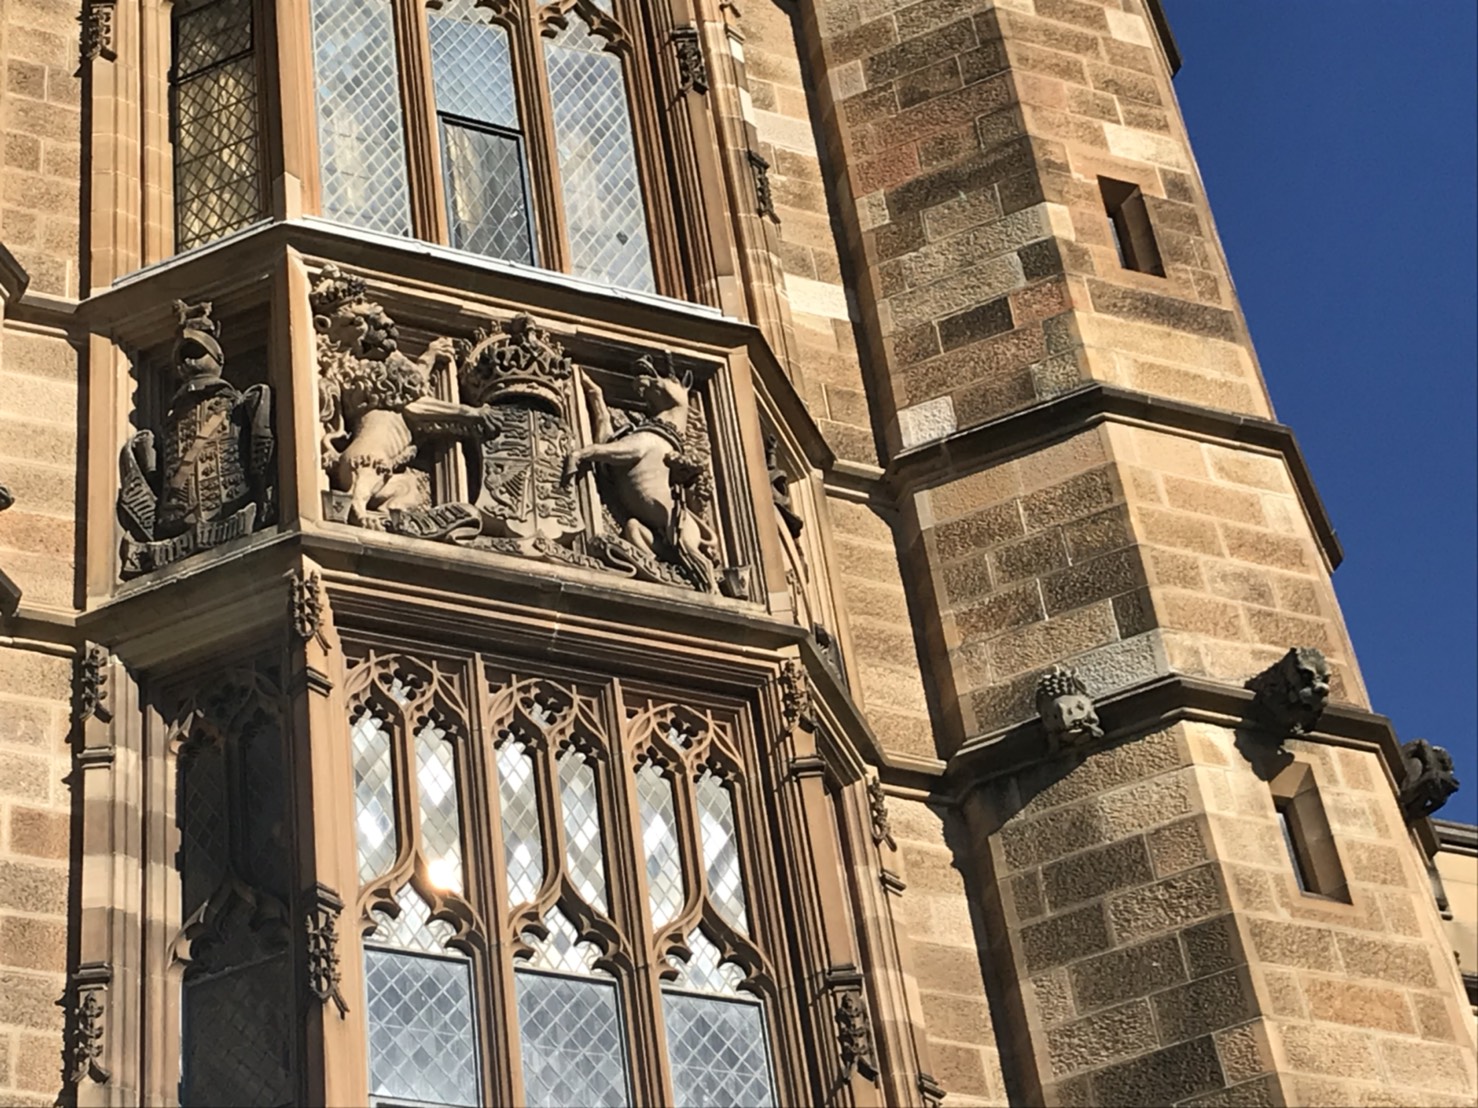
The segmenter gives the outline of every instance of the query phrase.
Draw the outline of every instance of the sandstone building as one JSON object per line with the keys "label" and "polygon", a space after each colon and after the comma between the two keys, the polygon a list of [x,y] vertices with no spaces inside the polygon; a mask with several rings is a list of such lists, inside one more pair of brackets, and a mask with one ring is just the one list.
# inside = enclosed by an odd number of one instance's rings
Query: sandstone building
{"label": "sandstone building", "polygon": [[1400,740],[1367,696],[1329,579],[1341,551],[1292,434],[1272,412],[1171,89],[1177,48],[1155,0],[86,0],[3,0],[0,201],[0,592],[0,1101],[18,1104],[1467,1105],[1475,1098],[1473,1017],[1453,945],[1471,938],[1472,834],[1430,820],[1455,783],[1441,749]]}

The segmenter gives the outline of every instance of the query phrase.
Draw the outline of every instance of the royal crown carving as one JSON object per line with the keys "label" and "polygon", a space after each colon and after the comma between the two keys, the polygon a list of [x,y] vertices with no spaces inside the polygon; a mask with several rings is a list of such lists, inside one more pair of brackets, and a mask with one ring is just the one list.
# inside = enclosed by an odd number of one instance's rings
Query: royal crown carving
{"label": "royal crown carving", "polygon": [[[398,326],[361,279],[330,264],[318,273],[309,293],[318,347],[322,464],[328,479],[325,514],[332,520],[377,530],[617,573],[637,579],[741,597],[750,593],[748,566],[723,566],[715,513],[711,450],[703,405],[690,373],[678,373],[669,354],[638,357],[627,371],[578,368],[557,339],[525,314],[491,326],[467,340],[436,336],[418,360],[400,352]],[[459,442],[466,453],[467,499],[454,498],[439,487],[438,466]]]}
{"label": "royal crown carving", "polygon": [[244,536],[275,521],[274,437],[271,425],[271,389],[263,383],[241,390],[224,378],[225,359],[220,342],[220,324],[212,316],[212,303],[174,302],[179,333],[173,349],[173,363],[179,383],[157,430],[143,429],[129,439],[120,456],[119,516],[124,526],[121,575],[126,579],[163,567],[199,552]]}

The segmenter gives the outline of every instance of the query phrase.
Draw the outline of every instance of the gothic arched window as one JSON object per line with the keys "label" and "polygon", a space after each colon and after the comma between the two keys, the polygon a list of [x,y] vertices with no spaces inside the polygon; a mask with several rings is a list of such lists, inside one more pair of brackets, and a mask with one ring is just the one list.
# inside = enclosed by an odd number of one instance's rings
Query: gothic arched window
{"label": "gothic arched window", "polygon": [[640,1103],[773,1105],[778,1101],[772,1038],[779,993],[774,965],[774,925],[753,911],[765,880],[750,810],[755,784],[747,772],[741,714],[687,706],[616,683],[527,678],[485,658],[429,663],[397,654],[369,654],[352,669],[348,680],[364,960],[370,1094],[373,1102],[470,1105],[505,1096],[536,1108]]}
{"label": "gothic arched window", "polygon": [[638,148],[640,137],[653,135],[637,77],[640,4],[625,0],[315,0],[311,3],[319,124],[321,211],[327,218],[377,231],[441,242],[486,256],[532,264],[631,289],[656,291],[649,211]]}

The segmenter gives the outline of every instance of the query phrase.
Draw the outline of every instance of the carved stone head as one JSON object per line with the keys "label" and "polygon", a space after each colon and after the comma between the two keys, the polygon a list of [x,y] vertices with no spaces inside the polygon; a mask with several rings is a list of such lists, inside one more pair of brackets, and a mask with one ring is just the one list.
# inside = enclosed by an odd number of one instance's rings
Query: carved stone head
{"label": "carved stone head", "polygon": [[644,354],[633,363],[635,389],[650,414],[657,415],[674,408],[686,406],[689,400],[688,393],[692,385],[692,374],[688,372],[678,375],[669,352],[664,351],[658,360]]}
{"label": "carved stone head", "polygon": [[1406,743],[1402,747],[1405,776],[1400,789],[1398,800],[1404,816],[1408,822],[1431,816],[1442,807],[1450,796],[1458,790],[1460,783],[1455,775],[1453,760],[1447,750],[1420,738]]}
{"label": "carved stone head", "polygon": [[1072,669],[1058,664],[1045,673],[1039,681],[1036,694],[1036,705],[1051,745],[1054,749],[1062,743],[1078,744],[1102,737],[1103,733],[1093,703],[1084,684]]}
{"label": "carved stone head", "polygon": [[219,342],[220,324],[212,318],[212,302],[202,302],[192,305],[176,299],[174,306],[178,323],[178,336],[174,345],[173,356],[175,367],[182,380],[203,376],[220,376],[224,366],[224,356]]}
{"label": "carved stone head", "polygon": [[314,328],[320,336],[354,356],[377,361],[387,360],[398,348],[398,329],[381,305],[365,298],[365,282],[357,276],[344,274],[336,265],[329,264],[320,272],[309,293],[310,305],[314,314]]}
{"label": "carved stone head", "polygon": [[1315,727],[1330,696],[1330,670],[1321,650],[1311,647],[1293,647],[1276,663],[1249,680],[1245,686],[1256,694],[1255,713],[1280,739],[1310,733]]}

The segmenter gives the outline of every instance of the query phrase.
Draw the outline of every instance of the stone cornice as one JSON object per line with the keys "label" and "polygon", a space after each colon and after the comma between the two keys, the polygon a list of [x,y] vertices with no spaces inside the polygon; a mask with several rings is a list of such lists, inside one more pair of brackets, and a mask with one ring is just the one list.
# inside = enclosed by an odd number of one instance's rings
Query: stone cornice
{"label": "stone cornice", "polygon": [[852,496],[862,495],[872,485],[871,495],[895,503],[902,498],[1039,449],[1111,421],[1162,428],[1200,438],[1247,445],[1282,455],[1330,569],[1342,562],[1342,549],[1292,429],[1281,423],[1154,396],[1095,381],[1041,403],[996,418],[897,454],[874,483],[868,474],[853,468],[827,476],[829,485]]}

